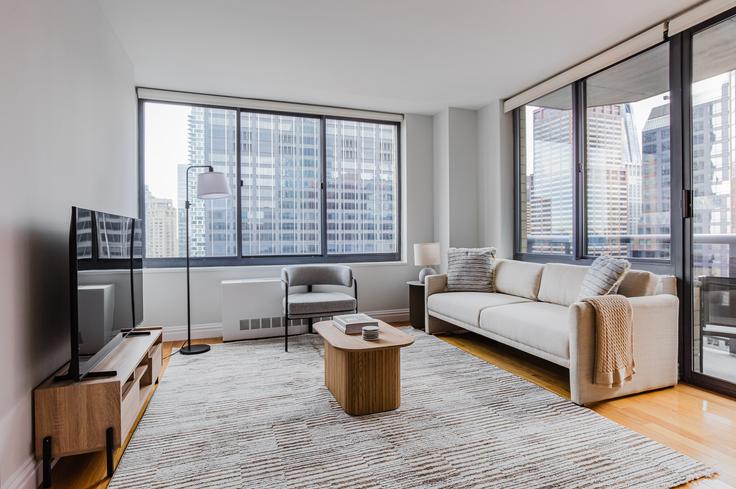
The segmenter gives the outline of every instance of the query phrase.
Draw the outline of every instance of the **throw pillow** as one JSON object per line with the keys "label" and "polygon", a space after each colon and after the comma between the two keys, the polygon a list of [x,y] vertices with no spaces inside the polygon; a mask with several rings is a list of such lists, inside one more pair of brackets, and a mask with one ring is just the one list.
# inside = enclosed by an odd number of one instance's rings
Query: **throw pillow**
{"label": "throw pillow", "polygon": [[495,292],[494,284],[495,248],[449,248],[448,253],[447,291],[464,291]]}
{"label": "throw pillow", "polygon": [[615,294],[624,278],[630,267],[630,263],[624,259],[620,259],[608,256],[598,256],[594,261],[588,270],[582,283],[580,291],[576,300],[580,301],[591,297],[611,294]]}

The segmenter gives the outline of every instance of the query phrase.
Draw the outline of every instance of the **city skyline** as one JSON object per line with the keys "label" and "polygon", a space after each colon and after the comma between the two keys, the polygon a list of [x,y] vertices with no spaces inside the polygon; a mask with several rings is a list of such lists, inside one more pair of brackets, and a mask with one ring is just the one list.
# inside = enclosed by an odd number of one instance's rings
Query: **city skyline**
{"label": "city skyline", "polygon": [[[591,255],[609,254],[631,258],[669,259],[670,241],[670,156],[669,101],[655,105],[647,104],[647,116],[639,127],[633,110],[640,102],[632,102],[589,107],[586,114],[587,142],[586,173],[588,250]],[[521,131],[527,138],[520,155],[527,164],[524,174],[522,202],[526,225],[522,226],[522,251],[537,253],[572,253],[572,188],[573,154],[572,113],[571,109],[528,105],[523,113]],[[697,82],[693,88],[693,176],[694,209],[693,232],[699,235],[732,233],[736,216],[730,182],[736,163],[729,160],[729,122],[724,114],[736,96],[736,77],[734,71]],[[729,253],[720,244],[695,244],[694,259],[697,269],[723,271],[729,268]],[[645,100],[665,100],[666,93]]]}
{"label": "city skyline", "polygon": [[[318,255],[322,253],[322,204],[326,202],[327,229],[324,230],[328,253],[336,254],[396,253],[398,244],[398,132],[395,125],[345,120],[326,119],[322,144],[321,118],[278,115],[242,111],[240,123],[240,165],[243,256],[300,255]],[[237,254],[237,160],[236,110],[187,107],[186,111],[174,111],[173,117],[186,117],[186,161],[177,163],[170,155],[157,161],[161,148],[146,153],[146,161],[156,161],[146,165],[146,210],[168,200],[176,209],[177,247],[162,244],[146,247],[149,257],[183,256],[186,246],[185,220],[186,168],[190,165],[212,165],[216,171],[223,171],[232,185],[231,198],[209,201],[197,200],[195,171],[190,176],[190,256],[233,256]],[[158,121],[146,128],[161,135],[171,132]],[[172,114],[156,108],[146,116],[170,118]],[[323,178],[321,166],[324,143],[327,174]],[[163,174],[169,178],[173,172],[175,185],[161,183]],[[147,184],[159,182],[161,196]],[[184,139],[179,135],[172,140],[181,147]],[[321,198],[323,181],[326,189],[326,201]],[[185,126],[180,123],[173,125],[181,131]],[[153,240],[156,226],[152,226],[150,234]]]}

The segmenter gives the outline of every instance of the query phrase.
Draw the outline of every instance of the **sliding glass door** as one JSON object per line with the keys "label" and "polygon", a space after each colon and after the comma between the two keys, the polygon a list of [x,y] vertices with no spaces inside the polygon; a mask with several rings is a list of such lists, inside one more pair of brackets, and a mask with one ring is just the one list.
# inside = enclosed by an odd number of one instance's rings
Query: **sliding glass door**
{"label": "sliding glass door", "polygon": [[692,59],[690,110],[690,145],[691,159],[689,181],[689,200],[691,204],[686,228],[690,235],[686,261],[690,269],[691,321],[685,321],[685,326],[691,328],[689,333],[690,371],[704,384],[717,384],[728,389],[736,388],[736,17],[732,17],[693,34],[691,47]]}

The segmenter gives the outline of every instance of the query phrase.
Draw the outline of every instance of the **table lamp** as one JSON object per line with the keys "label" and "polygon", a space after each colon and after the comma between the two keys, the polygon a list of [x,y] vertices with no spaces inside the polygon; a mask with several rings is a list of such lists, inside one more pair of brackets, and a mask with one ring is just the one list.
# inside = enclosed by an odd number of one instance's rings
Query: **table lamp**
{"label": "table lamp", "polygon": [[419,243],[414,245],[414,257],[415,265],[424,267],[419,274],[419,281],[423,283],[426,276],[438,273],[430,266],[434,265],[438,265],[441,263],[440,250],[440,243]]}

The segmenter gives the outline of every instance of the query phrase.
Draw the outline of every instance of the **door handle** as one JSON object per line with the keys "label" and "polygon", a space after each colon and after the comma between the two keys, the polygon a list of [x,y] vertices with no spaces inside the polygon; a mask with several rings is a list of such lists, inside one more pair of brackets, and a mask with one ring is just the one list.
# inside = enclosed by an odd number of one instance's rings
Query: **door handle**
{"label": "door handle", "polygon": [[692,191],[688,189],[683,189],[681,196],[681,202],[682,214],[683,218],[692,218]]}

